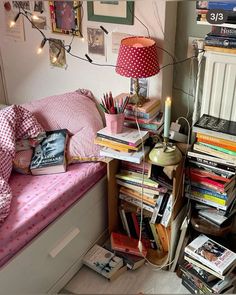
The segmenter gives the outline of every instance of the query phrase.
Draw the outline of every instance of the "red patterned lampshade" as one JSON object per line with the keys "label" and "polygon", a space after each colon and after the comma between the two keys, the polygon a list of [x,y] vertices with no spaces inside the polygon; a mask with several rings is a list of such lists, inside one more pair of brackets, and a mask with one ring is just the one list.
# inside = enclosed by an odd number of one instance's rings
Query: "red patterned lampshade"
{"label": "red patterned lampshade", "polygon": [[155,41],[150,38],[144,37],[129,37],[121,40],[117,62],[116,68],[116,72],[121,75],[126,77],[137,78],[146,78],[155,75],[159,72],[159,64],[158,60],[157,47]]}

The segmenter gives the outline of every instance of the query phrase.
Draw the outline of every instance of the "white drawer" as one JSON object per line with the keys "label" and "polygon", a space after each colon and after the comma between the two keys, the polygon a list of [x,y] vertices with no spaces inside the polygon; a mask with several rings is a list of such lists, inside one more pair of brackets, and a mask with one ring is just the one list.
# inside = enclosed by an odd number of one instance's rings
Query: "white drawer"
{"label": "white drawer", "polygon": [[[0,280],[1,290],[6,290],[10,293],[46,293],[52,286],[75,262],[82,255],[87,251],[92,244],[107,227],[107,204],[106,181],[104,178],[94,187],[78,202],[68,211],[45,230],[26,248],[17,256],[1,271]],[[24,266],[24,269],[17,269],[16,264],[20,267]],[[14,284],[11,283],[14,279]]]}

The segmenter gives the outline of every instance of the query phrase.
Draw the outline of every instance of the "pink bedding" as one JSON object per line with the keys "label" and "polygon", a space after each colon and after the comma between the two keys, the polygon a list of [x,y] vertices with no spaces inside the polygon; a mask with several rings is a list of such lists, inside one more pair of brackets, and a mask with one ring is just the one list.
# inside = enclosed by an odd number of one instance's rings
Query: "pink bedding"
{"label": "pink bedding", "polygon": [[72,204],[81,197],[100,179],[106,174],[106,167],[104,163],[82,163],[69,166],[66,173],[37,176],[13,174],[10,179],[9,184],[12,190],[13,196],[9,215],[3,224],[0,228],[0,267],[4,264],[32,239],[43,229],[56,218]]}

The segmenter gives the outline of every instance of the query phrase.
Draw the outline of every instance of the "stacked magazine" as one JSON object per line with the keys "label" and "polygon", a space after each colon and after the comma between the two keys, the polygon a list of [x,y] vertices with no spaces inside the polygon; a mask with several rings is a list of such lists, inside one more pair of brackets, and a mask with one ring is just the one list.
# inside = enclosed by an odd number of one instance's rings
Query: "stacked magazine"
{"label": "stacked magazine", "polygon": [[207,293],[216,293],[220,294],[227,293],[233,293],[234,288],[234,284],[236,277],[233,271],[236,265],[236,253],[235,253],[218,243],[204,235],[200,235],[185,247],[185,262],[181,265],[182,277],[182,283],[192,294]]}

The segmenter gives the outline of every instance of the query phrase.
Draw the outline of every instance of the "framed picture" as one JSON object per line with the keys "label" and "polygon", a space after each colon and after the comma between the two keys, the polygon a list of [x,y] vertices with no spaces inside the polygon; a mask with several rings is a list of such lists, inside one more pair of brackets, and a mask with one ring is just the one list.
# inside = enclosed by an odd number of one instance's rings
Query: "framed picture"
{"label": "framed picture", "polygon": [[51,18],[52,32],[66,34],[71,34],[79,36],[81,35],[81,20],[80,5],[80,1],[49,1]]}
{"label": "framed picture", "polygon": [[113,23],[124,24],[129,25],[133,25],[134,15],[134,2],[132,1],[88,1],[87,4],[88,16],[88,20],[91,21],[95,21]]}
{"label": "framed picture", "polygon": [[87,28],[88,44],[88,53],[92,54],[96,54],[100,55],[105,56],[105,49],[104,34],[103,30],[102,30],[98,28]]}
{"label": "framed picture", "polygon": [[63,40],[50,38],[49,43],[49,57],[51,66],[56,67],[62,68],[66,68],[66,56],[65,51],[64,44]]}

